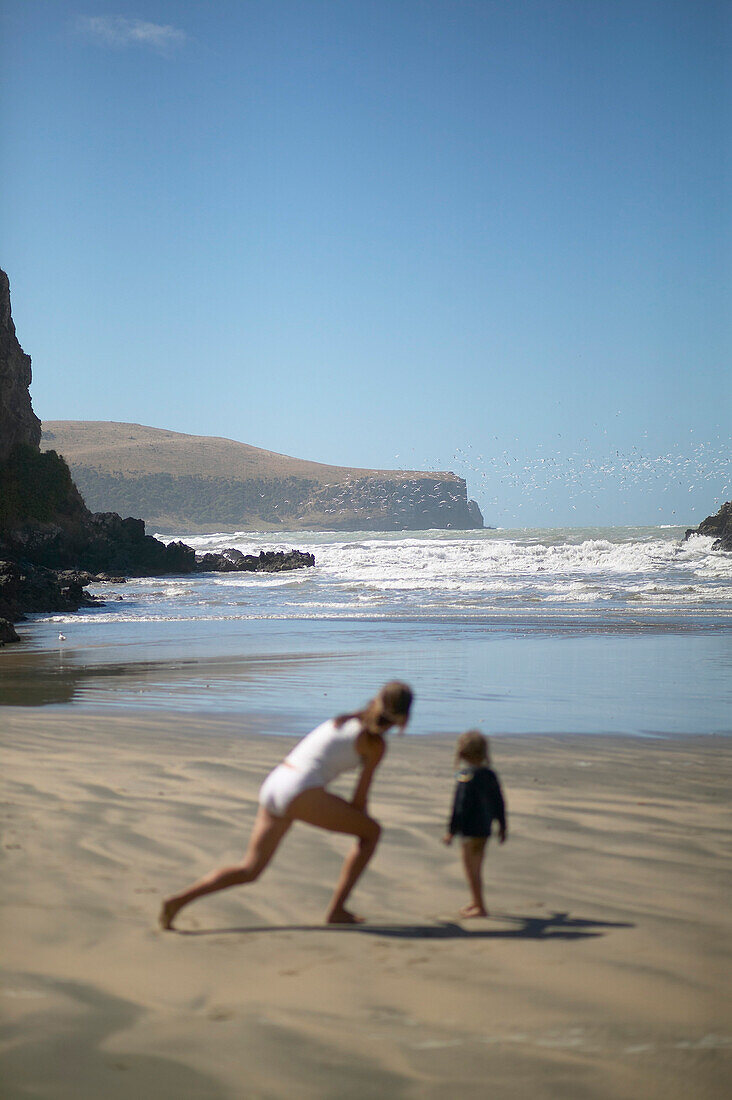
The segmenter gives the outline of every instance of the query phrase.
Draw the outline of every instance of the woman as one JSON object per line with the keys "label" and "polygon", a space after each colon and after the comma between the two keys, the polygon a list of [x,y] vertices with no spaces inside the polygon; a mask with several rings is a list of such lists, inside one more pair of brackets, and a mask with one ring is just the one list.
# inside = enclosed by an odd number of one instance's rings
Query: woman
{"label": "woman", "polygon": [[[362,710],[327,720],[300,741],[284,760],[266,779],[259,793],[259,807],[247,852],[242,863],[214,871],[187,889],[164,900],[159,919],[162,929],[171,929],[178,911],[197,898],[237,885],[255,881],[264,871],[293,822],[300,821],[332,831],[354,835],[357,839],[356,846],[346,858],[326,915],[327,923],[356,923],[361,920],[345,908],[345,902],[375,851],[381,831],[379,824],[366,812],[367,798],[374,773],[386,750],[385,734],[394,724],[403,730],[407,723],[413,696],[411,689],[400,681],[391,681]],[[350,802],[326,790],[327,784],[344,772],[358,767],[362,770]]]}

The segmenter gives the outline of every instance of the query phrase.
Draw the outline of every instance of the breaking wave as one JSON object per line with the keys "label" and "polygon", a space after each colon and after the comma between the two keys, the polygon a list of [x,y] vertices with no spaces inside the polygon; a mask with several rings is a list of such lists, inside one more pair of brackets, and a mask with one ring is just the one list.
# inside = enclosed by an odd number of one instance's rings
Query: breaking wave
{"label": "breaking wave", "polygon": [[[478,618],[482,615],[568,612],[591,616],[599,611],[634,614],[646,612],[732,616],[732,555],[712,550],[713,539],[697,535],[684,542],[681,528],[633,528],[456,532],[437,531],[405,534],[302,532],[289,535],[242,532],[197,535],[175,534],[200,552],[221,550],[233,546],[246,553],[297,546],[316,555],[316,568],[281,574],[230,573],[130,580],[126,585],[101,585],[92,590],[108,603],[83,615],[97,621],[265,618]],[[55,622],[65,622],[64,616],[47,616]]]}

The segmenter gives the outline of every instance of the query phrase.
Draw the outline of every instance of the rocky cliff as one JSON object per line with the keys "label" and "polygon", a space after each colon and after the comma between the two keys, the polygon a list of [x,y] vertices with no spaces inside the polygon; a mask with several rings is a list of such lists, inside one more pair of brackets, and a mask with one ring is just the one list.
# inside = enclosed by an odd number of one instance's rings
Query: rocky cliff
{"label": "rocky cliff", "polygon": [[143,513],[156,531],[184,530],[190,532],[227,528],[233,530],[378,530],[471,529],[483,527],[483,518],[476,503],[467,499],[465,481],[452,475],[415,475],[411,477],[380,475],[348,478],[345,482],[323,484],[311,478],[264,478],[248,479],[201,477],[190,474],[122,474],[71,463],[74,479],[91,507]]}
{"label": "rocky cliff", "polygon": [[[144,521],[108,512],[90,513],[73,481],[66,461],[53,450],[40,451],[40,423],[33,413],[30,396],[31,363],[17,339],[11,313],[8,276],[0,270],[0,524],[0,643],[18,640],[7,620],[18,621],[25,612],[66,611],[94,601],[83,589],[95,579],[104,579],[107,574],[148,575],[191,572],[202,568],[192,548],[180,542],[166,544],[146,534]],[[314,565],[312,555],[294,551],[238,562],[235,568],[259,571],[275,571]],[[205,563],[208,569],[232,568],[229,563]]]}
{"label": "rocky cliff", "polygon": [[73,481],[66,462],[54,450],[40,451],[41,426],[33,411],[30,395],[31,361],[18,342],[11,313],[8,276],[0,270],[0,456],[0,559],[53,569],[105,570],[138,574],[172,572],[195,558],[191,550],[187,555],[144,534],[144,521],[111,514],[91,514]]}
{"label": "rocky cliff", "polygon": [[31,359],[22,349],[18,341],[11,313],[9,278],[6,273],[0,269],[0,463],[4,462],[17,445],[27,445],[37,450],[41,436],[41,424],[33,412],[29,389],[31,381]]}
{"label": "rocky cliff", "polygon": [[[476,502],[468,501],[465,481],[450,473],[392,478],[376,475],[349,479],[342,484],[318,486],[310,491],[297,509],[292,509],[290,514],[296,526],[318,529],[395,531],[400,530],[455,529],[463,530],[483,527],[483,519]],[[280,521],[287,523],[289,518],[286,514]]]}

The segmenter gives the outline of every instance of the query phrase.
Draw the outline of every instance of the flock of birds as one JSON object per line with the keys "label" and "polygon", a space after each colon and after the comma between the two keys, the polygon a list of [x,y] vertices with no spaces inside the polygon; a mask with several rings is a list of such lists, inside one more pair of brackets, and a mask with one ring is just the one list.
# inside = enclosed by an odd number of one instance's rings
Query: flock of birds
{"label": "flock of birds", "polygon": [[682,494],[702,490],[702,498],[710,507],[729,499],[732,486],[732,440],[719,434],[715,439],[676,445],[675,450],[660,454],[648,453],[635,445],[628,451],[615,448],[600,456],[591,450],[589,440],[582,438],[574,450],[566,451],[538,445],[533,454],[520,457],[509,448],[499,449],[498,436],[493,437],[494,453],[480,453],[471,444],[457,449],[452,457],[454,467],[469,483],[468,494],[477,498],[488,520],[523,509],[553,511],[555,503],[587,513],[590,508],[600,512],[605,506],[610,492],[617,501],[625,504],[647,494],[651,499],[652,513],[664,512],[675,516],[676,508],[667,505],[666,498],[675,504]]}
{"label": "flock of birds", "polygon": [[[502,447],[498,436],[492,436],[492,452],[480,453],[471,444],[456,450],[452,457],[453,469],[468,481],[468,496],[477,498],[487,522],[508,517],[519,518],[522,509],[535,514],[567,509],[589,515],[599,511],[601,519],[611,493],[614,502],[625,505],[645,496],[649,498],[648,514],[675,516],[682,495],[701,490],[701,498],[711,510],[729,497],[732,484],[732,440],[719,434],[712,440],[694,442],[691,429],[689,443],[677,443],[672,451],[656,455],[633,445],[629,451],[614,447],[599,455],[587,438],[581,438],[572,451],[538,444],[533,454],[518,456],[520,440],[514,439],[514,448]],[[405,479],[397,483],[375,478],[361,478],[323,487],[309,503],[324,515],[339,515],[356,509],[407,516],[444,512],[447,520],[451,509],[465,507],[461,491],[442,479],[430,487],[421,479]],[[403,455],[395,454],[395,466],[401,470],[418,469],[434,474],[445,466],[444,459],[405,464]]]}

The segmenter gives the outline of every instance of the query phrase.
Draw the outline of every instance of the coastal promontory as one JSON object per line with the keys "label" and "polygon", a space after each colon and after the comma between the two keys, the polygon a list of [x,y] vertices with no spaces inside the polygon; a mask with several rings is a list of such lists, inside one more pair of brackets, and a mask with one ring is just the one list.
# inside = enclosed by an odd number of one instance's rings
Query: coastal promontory
{"label": "coastal promontory", "polygon": [[131,423],[75,421],[44,421],[41,449],[53,449],[63,454],[89,507],[143,515],[157,531],[256,530],[374,530],[481,529],[485,525],[477,503],[468,500],[465,480],[451,472],[364,469],[335,466],[294,458],[229,439],[190,435]]}

